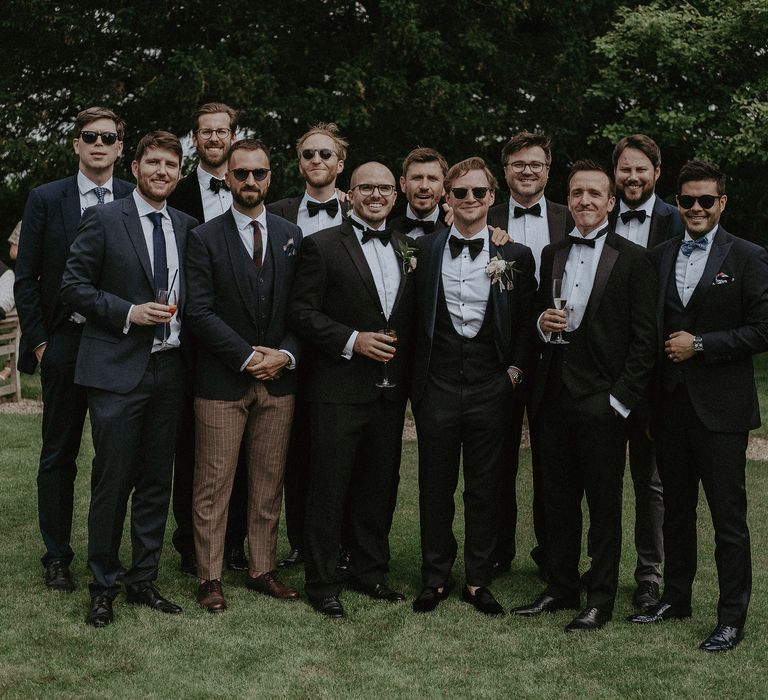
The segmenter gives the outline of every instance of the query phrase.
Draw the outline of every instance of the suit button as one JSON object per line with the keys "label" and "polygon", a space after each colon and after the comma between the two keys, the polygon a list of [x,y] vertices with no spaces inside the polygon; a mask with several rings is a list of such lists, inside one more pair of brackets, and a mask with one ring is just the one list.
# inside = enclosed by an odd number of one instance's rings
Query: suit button
{"label": "suit button", "polygon": [[260,299],[262,301],[266,301],[266,297],[265,296],[261,296]]}

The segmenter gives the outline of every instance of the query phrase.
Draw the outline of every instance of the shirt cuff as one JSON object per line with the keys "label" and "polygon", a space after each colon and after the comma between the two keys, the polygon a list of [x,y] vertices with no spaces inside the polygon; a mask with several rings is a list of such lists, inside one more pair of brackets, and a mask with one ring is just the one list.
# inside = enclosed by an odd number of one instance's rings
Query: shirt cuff
{"label": "shirt cuff", "polygon": [[609,399],[611,407],[625,419],[629,416],[630,410],[622,403],[612,395],[609,395]]}
{"label": "shirt cuff", "polygon": [[248,365],[255,354],[255,351],[252,351],[243,364],[241,365],[240,370],[241,372],[245,370],[245,369]]}
{"label": "shirt cuff", "polygon": [[536,325],[538,334],[542,341],[546,343],[549,343],[551,339],[551,332],[542,332],[540,324],[541,320],[545,312],[541,312],[543,313],[538,317]]}
{"label": "shirt cuff", "polygon": [[130,321],[132,310],[133,309],[135,305],[132,304],[129,309],[123,329],[123,334],[127,334],[129,332],[131,325],[131,321]]}
{"label": "shirt cuff", "polygon": [[288,356],[289,360],[288,366],[286,365],[285,369],[292,370],[296,368],[296,362],[295,358],[292,353],[282,348],[278,350]]}
{"label": "shirt cuff", "polygon": [[344,348],[342,352],[342,357],[348,360],[352,358],[356,339],[359,333],[358,331],[353,331]]}

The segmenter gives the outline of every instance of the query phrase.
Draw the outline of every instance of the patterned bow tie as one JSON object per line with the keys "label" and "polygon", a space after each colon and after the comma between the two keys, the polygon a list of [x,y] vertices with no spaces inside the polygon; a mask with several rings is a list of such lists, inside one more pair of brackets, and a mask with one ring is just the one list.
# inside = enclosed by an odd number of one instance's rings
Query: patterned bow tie
{"label": "patterned bow tie", "polygon": [[421,228],[424,232],[426,234],[432,233],[435,229],[436,225],[436,221],[431,221],[416,219],[405,217],[403,225],[403,230],[406,234],[417,228]]}
{"label": "patterned bow tie", "polygon": [[705,236],[696,240],[682,240],[680,247],[680,251],[685,257],[689,257],[695,249],[706,250],[709,243],[708,237]]}
{"label": "patterned bow tie", "polygon": [[321,203],[309,200],[307,202],[307,207],[308,215],[311,217],[317,216],[320,211],[322,210],[326,211],[331,218],[335,218],[337,216],[339,209],[339,204],[338,199],[334,198],[324,203]]}
{"label": "patterned bow tie", "polygon": [[541,215],[541,208],[540,203],[536,203],[536,204],[528,208],[517,206],[514,207],[513,214],[513,218],[519,218],[525,215],[532,215],[537,217]]}
{"label": "patterned bow tie", "polygon": [[620,218],[624,224],[628,224],[632,219],[636,219],[641,225],[646,220],[647,216],[647,212],[644,210],[628,210],[620,214]]}
{"label": "patterned bow tie", "polygon": [[484,242],[482,238],[469,240],[451,235],[449,238],[449,247],[452,258],[457,258],[463,248],[468,248],[472,261],[483,251]]}
{"label": "patterned bow tie", "polygon": [[210,178],[209,188],[212,192],[217,194],[222,188],[226,191],[229,191],[229,188],[224,180],[213,177]]}

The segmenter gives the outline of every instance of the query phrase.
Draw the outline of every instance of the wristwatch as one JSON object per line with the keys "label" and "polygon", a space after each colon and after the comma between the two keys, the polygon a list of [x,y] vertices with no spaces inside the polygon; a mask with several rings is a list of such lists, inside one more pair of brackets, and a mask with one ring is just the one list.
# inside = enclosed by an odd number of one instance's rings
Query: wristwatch
{"label": "wristwatch", "polygon": [[703,347],[703,341],[701,336],[694,336],[693,341],[693,349],[695,353],[703,352],[704,348]]}
{"label": "wristwatch", "polygon": [[514,367],[509,367],[507,370],[508,375],[513,385],[517,386],[522,382],[523,376],[522,371]]}

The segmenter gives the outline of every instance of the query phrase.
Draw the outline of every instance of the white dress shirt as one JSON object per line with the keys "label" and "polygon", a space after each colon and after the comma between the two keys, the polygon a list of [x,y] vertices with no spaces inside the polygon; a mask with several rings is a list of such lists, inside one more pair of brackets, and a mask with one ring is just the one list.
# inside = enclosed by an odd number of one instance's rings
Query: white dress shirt
{"label": "white dress shirt", "polygon": [[634,210],[646,212],[646,218],[642,224],[635,218],[631,219],[626,225],[621,218],[621,213],[632,210],[624,201],[620,201],[619,215],[618,215],[615,227],[615,232],[630,241],[647,249],[650,232],[651,218],[656,199],[656,195],[652,194],[650,198]]}
{"label": "white dress shirt", "polygon": [[544,247],[550,243],[550,239],[547,214],[546,198],[542,196],[537,202],[542,210],[538,217],[528,213],[518,218],[514,218],[514,208],[523,206],[510,197],[509,204],[507,232],[513,241],[527,246],[531,249],[535,263],[535,274],[537,283],[540,279],[540,272],[541,254]]}
{"label": "white dress shirt", "polygon": [[299,206],[297,217],[297,224],[301,229],[304,236],[311,235],[321,230],[335,226],[340,225],[343,219],[341,203],[340,202],[336,216],[332,217],[324,210],[320,210],[316,216],[310,217],[308,211],[307,202],[311,201],[323,204],[327,201],[338,199],[335,193],[327,200],[320,202],[307,194],[306,191]]}
{"label": "white dress shirt", "polygon": [[214,218],[224,213],[231,207],[233,199],[231,192],[222,187],[216,194],[210,188],[210,181],[213,176],[198,165],[196,171],[201,194],[204,217],[205,222],[209,221]]}
{"label": "white dress shirt", "polygon": [[[81,213],[87,208],[98,204],[98,198],[94,190],[98,186],[93,182],[78,169],[77,180]],[[106,203],[114,201],[113,183],[113,179],[111,176],[101,187],[107,190],[104,195],[104,202]]]}
{"label": "white dress shirt", "polygon": [[15,308],[13,289],[15,279],[14,272],[7,268],[6,271],[0,274],[0,307],[8,316]]}
{"label": "white dress shirt", "polygon": [[[706,234],[708,242],[706,250],[694,249],[689,257],[684,256],[682,252],[678,250],[675,268],[675,276],[677,289],[684,306],[688,304],[703,274],[711,250],[714,237],[718,227],[716,226]],[[683,238],[684,241],[692,241],[690,234],[686,231]]]}
{"label": "white dress shirt", "polygon": [[[421,218],[416,215],[408,203],[406,210],[405,217],[410,220],[419,221],[436,222],[438,219],[440,211],[439,205],[435,207],[433,211],[428,216]],[[424,228],[419,227],[414,228],[406,234],[410,238],[415,239],[425,234]]]}

